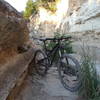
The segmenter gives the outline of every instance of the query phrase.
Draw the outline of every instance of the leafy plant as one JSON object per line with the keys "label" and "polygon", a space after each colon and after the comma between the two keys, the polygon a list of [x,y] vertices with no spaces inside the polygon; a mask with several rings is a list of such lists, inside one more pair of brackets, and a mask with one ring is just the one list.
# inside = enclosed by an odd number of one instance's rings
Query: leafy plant
{"label": "leafy plant", "polygon": [[32,0],[28,0],[26,6],[25,10],[23,14],[24,18],[28,19],[32,14],[36,14],[38,12],[38,8],[41,6],[42,6],[46,9],[51,10],[49,11],[55,12],[56,10],[56,4],[55,0],[38,0],[34,1]]}
{"label": "leafy plant", "polygon": [[[62,43],[61,44],[63,45],[64,49],[61,50],[61,53],[73,53],[72,44],[71,46],[72,41],[70,40],[66,41],[61,41]],[[52,40],[46,42],[46,46],[48,50],[52,50],[52,49],[57,43],[57,41],[50,41]],[[60,33],[55,33],[54,38],[67,37],[67,36],[63,34],[64,35],[58,34]],[[55,62],[58,58],[59,56],[59,54],[57,54],[55,58]],[[60,52],[56,52],[58,53]]]}
{"label": "leafy plant", "polygon": [[52,11],[53,12],[57,11],[56,10],[56,4],[57,0],[37,0],[37,2],[41,2],[43,7],[47,9]]}
{"label": "leafy plant", "polygon": [[[73,53],[72,44],[71,46],[72,40],[68,40],[66,41],[62,41],[62,45],[64,46],[64,51],[67,53]],[[47,48],[51,50],[56,44],[56,41],[51,41],[47,42]],[[55,33],[54,34],[54,38],[66,37],[68,36],[64,34],[60,34],[57,32]]]}
{"label": "leafy plant", "polygon": [[28,18],[34,13],[36,13],[38,10],[38,2],[33,2],[33,0],[28,0],[26,6],[23,16],[27,19]]}
{"label": "leafy plant", "polygon": [[81,63],[82,71],[82,77],[83,75],[82,79],[83,77],[82,82],[82,87],[79,92],[79,94],[83,95],[87,100],[100,100],[99,98],[100,98],[99,82],[98,80],[96,68],[96,64],[94,60],[90,54],[86,52],[85,48],[82,48],[83,52],[82,59],[82,65]]}

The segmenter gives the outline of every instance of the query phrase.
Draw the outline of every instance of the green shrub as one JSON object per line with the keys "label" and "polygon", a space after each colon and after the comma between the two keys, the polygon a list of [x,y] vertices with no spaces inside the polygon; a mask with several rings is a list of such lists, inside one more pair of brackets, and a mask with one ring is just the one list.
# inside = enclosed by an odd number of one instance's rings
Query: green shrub
{"label": "green shrub", "polygon": [[[60,44],[64,45],[64,49],[62,49],[61,53],[73,53],[72,44],[71,46],[72,41],[70,40],[66,41],[62,41],[62,43]],[[52,50],[52,48],[58,43],[55,41],[50,41],[52,40],[46,42],[46,46],[48,50]],[[62,35],[58,33],[56,33],[54,37],[54,38],[67,37],[66,35]],[[57,54],[55,58],[55,61],[58,60],[59,54]],[[57,53],[59,53],[58,51]]]}
{"label": "green shrub", "polygon": [[39,3],[37,2],[33,2],[33,0],[28,0],[26,6],[25,10],[23,14],[24,18],[28,19],[32,14],[37,13],[38,9],[38,7]]}
{"label": "green shrub", "polygon": [[37,2],[40,2],[41,6],[42,6],[47,9],[53,12],[55,12],[57,8],[56,9],[56,4],[57,0],[37,0]]}
{"label": "green shrub", "polygon": [[91,100],[100,100],[100,96],[97,96],[99,97],[95,97],[94,99],[88,99]]}
{"label": "green shrub", "polygon": [[[71,46],[72,40],[68,40],[66,41],[62,41],[62,43],[64,46],[64,52],[69,53],[73,53],[72,44]],[[47,47],[50,51],[56,44],[56,42],[54,41],[47,41],[47,44],[46,42],[47,46],[46,44]],[[55,33],[54,38],[67,37],[67,35],[63,34]]]}
{"label": "green shrub", "polygon": [[51,0],[52,1],[46,0],[38,0],[34,1],[32,0],[28,0],[26,6],[25,11],[23,13],[24,18],[27,19],[33,14],[36,14],[38,11],[39,6],[40,7],[44,7],[44,8],[49,10],[53,12],[57,11],[56,10],[56,2]]}

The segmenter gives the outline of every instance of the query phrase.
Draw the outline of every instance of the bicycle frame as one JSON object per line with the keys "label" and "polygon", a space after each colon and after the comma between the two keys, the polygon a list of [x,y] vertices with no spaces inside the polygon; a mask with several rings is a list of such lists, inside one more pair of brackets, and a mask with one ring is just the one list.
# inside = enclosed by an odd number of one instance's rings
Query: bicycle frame
{"label": "bicycle frame", "polygon": [[[58,41],[58,43],[52,48],[53,49],[48,51],[46,45],[45,41],[44,44],[44,49],[47,57],[46,57],[49,61],[49,67],[51,67],[57,54],[57,52],[59,52],[59,56],[61,56],[61,51],[60,53],[61,45],[60,41]],[[52,56],[54,57],[51,57]]]}

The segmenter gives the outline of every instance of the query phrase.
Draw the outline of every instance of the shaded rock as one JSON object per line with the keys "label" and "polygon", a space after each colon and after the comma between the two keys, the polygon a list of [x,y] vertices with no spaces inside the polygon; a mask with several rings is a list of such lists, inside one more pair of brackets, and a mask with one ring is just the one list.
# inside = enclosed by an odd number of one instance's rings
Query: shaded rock
{"label": "shaded rock", "polygon": [[21,18],[22,17],[20,13],[13,7],[8,3],[6,1],[2,0],[0,0],[0,14],[11,16],[15,16]]}
{"label": "shaded rock", "polygon": [[22,87],[18,87],[24,82],[24,77],[25,79],[28,73],[29,67],[29,65],[34,56],[35,49],[31,49],[33,48],[30,49],[26,52],[22,54],[18,54],[17,56],[13,57],[13,59],[11,59],[9,63],[6,63],[6,65],[2,67],[0,67],[0,100],[16,100],[11,98],[14,98],[16,94],[17,96],[17,91]]}
{"label": "shaded rock", "polygon": [[[22,16],[18,11],[5,1],[4,0],[0,0],[0,55],[1,55],[3,50],[3,52],[5,51],[6,53],[7,49],[10,49],[16,52],[17,48],[20,46],[24,45],[28,40],[28,35],[29,31],[28,30],[26,21],[24,20]],[[11,53],[10,51],[9,53]],[[8,52],[7,53],[8,55]]]}

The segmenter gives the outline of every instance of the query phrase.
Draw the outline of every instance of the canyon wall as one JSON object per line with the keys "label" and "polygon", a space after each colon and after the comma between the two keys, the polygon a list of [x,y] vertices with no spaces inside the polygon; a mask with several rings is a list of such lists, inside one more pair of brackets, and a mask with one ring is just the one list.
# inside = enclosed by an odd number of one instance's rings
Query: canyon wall
{"label": "canyon wall", "polygon": [[[76,6],[71,7],[73,8],[77,7],[77,8],[72,10],[71,12],[72,14],[68,16],[64,19],[62,28],[67,26],[63,24],[68,23],[67,25],[69,25],[69,30],[64,30],[67,32],[77,32],[92,31],[99,31],[100,27],[100,4],[99,0],[88,0],[90,1],[81,2],[81,4],[82,5]],[[80,3],[79,1],[81,1],[81,0],[77,0],[77,2],[78,2]]]}
{"label": "canyon wall", "polygon": [[[100,41],[98,39],[100,38],[99,34],[100,36],[100,0],[69,0],[68,10],[67,12],[60,22],[60,24],[58,24],[59,22],[58,23],[54,23],[54,20],[50,22],[48,21],[50,20],[47,20],[41,23],[39,23],[39,17],[42,17],[39,14],[39,13],[36,15],[32,15],[30,18],[30,26],[31,34],[29,35],[34,36],[36,35],[38,38],[38,36],[42,36],[45,37],[43,36],[49,37],[53,36],[56,31],[58,31],[60,33],[69,34],[67,33],[72,34],[73,34],[82,39],[82,38],[85,39],[89,40],[90,38],[90,40],[94,40],[98,42]],[[51,16],[50,18],[54,18],[53,17],[52,15],[49,15],[49,12],[45,10],[44,11],[43,13],[45,14],[44,17],[42,16],[44,19],[49,16]],[[54,17],[57,18],[56,14]],[[58,18],[60,16],[59,14]],[[62,9],[61,7],[60,9]],[[89,39],[88,38],[89,36]]]}

